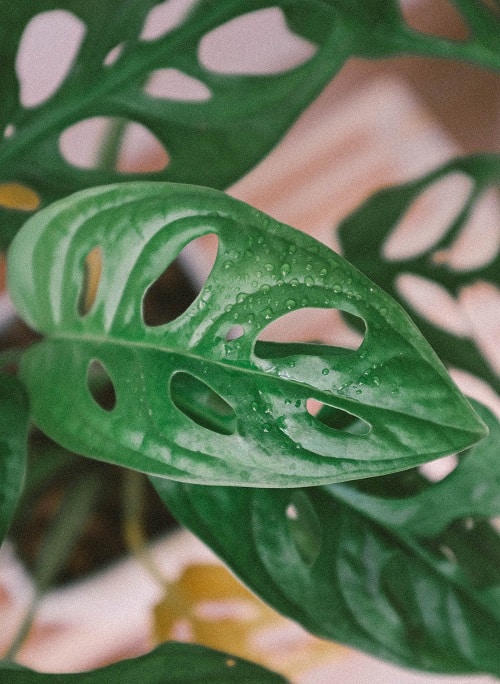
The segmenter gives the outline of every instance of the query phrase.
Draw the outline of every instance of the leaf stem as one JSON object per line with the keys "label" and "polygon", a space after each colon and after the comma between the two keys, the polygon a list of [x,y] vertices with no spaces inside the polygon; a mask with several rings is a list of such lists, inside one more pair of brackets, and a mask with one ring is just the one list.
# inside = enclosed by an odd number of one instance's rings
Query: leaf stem
{"label": "leaf stem", "polygon": [[124,517],[123,530],[124,539],[127,547],[131,553],[164,591],[169,584],[156,564],[147,546],[143,525],[145,492],[145,477],[142,473],[128,469],[124,469],[123,492]]}
{"label": "leaf stem", "polygon": [[67,489],[56,516],[45,536],[37,555],[33,577],[35,589],[32,599],[15,637],[4,659],[13,662],[30,632],[39,604],[66,562],[92,511],[101,485],[100,480],[95,473],[90,473]]}

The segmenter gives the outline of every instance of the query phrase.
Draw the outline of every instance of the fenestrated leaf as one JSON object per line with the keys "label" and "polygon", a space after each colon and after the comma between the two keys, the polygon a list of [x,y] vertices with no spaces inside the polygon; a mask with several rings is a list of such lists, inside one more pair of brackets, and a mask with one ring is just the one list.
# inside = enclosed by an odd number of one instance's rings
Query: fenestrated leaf
{"label": "fenestrated leaf", "polygon": [[12,684],[125,684],[139,681],[143,684],[193,684],[201,682],[208,684],[217,684],[225,682],[234,682],[244,684],[285,684],[286,679],[262,667],[241,659],[196,645],[171,642],[158,647],[148,654],[132,659],[128,659],[100,669],[82,673],[48,674],[38,672],[0,661],[0,669]]}
{"label": "fenestrated leaf", "polygon": [[[477,407],[492,431],[489,437],[463,457],[455,471],[439,483],[431,484],[415,472],[386,476],[352,483],[291,490],[272,490],[188,485],[159,478],[151,478],[163,500],[179,520],[210,546],[247,586],[280,612],[294,619],[314,634],[350,645],[405,666],[435,672],[500,674],[498,655],[500,651],[500,538],[488,518],[500,513],[498,493],[500,462],[498,455],[498,422],[485,408]],[[415,491],[402,498],[403,484],[413,478]],[[379,494],[367,493],[371,488]]]}
{"label": "fenestrated leaf", "polygon": [[26,395],[20,382],[15,376],[6,374],[2,369],[0,373],[0,544],[7,531],[21,494],[24,479],[27,447],[27,437],[29,417],[29,413]]}
{"label": "fenestrated leaf", "polygon": [[[408,303],[401,295],[397,286],[398,276],[409,273],[439,284],[457,301],[461,292],[470,287],[487,285],[500,289],[500,255],[497,250],[482,266],[459,270],[442,258],[455,243],[473,214],[475,207],[488,189],[500,185],[500,157],[493,155],[477,155],[453,160],[425,176],[406,184],[385,189],[375,194],[340,225],[339,236],[344,256],[408,309]],[[419,196],[439,182],[458,174],[470,179],[472,187],[462,209],[436,243],[429,246],[413,258],[384,258],[383,249],[384,245],[399,222]],[[499,392],[500,380],[496,370],[478,348],[475,340],[468,334],[455,335],[410,306],[409,311],[421,331],[444,362],[472,373],[484,379]],[[485,228],[497,232],[497,226],[488,225],[488,215],[486,219]],[[494,214],[490,212],[489,223],[495,220]],[[427,213],[422,220],[431,220],[431,216]]]}
{"label": "fenestrated leaf", "polygon": [[[33,421],[51,437],[72,451],[174,479],[209,484],[285,487],[347,480],[404,469],[446,453],[464,449],[483,435],[485,429],[401,308],[334,252],[315,240],[215,190],[171,184],[133,183],[84,191],[55,204],[33,217],[16,237],[9,254],[9,289],[19,311],[28,323],[48,337],[23,356],[22,377],[30,394]],[[144,324],[141,304],[146,291],[186,244],[204,234],[215,234],[220,242],[215,265],[196,301],[173,322],[154,327]],[[362,319],[368,328],[359,350],[308,344],[262,342],[255,339],[270,322],[292,311],[308,307],[339,308]],[[337,430],[309,413],[306,402],[311,398],[361,420],[368,430]],[[79,304],[86,286],[84,260],[97,245],[103,254],[100,280],[90,312],[80,313]],[[104,406],[94,392],[90,371],[97,366],[113,387],[114,403]],[[242,335],[234,339],[228,334],[238,324]]]}
{"label": "fenestrated leaf", "polygon": [[[60,136],[75,124],[100,115],[142,124],[165,146],[169,161],[166,169],[146,175],[142,178],[197,183],[224,189],[264,157],[298,115],[351,56],[374,58],[410,53],[467,60],[489,68],[500,68],[498,45],[498,15],[485,4],[464,0],[456,3],[471,31],[469,39],[459,42],[419,33],[407,27],[396,0],[380,0],[368,3],[332,0],[259,0],[250,4],[244,0],[199,0],[182,16],[176,16],[177,3],[172,3],[170,29],[158,36],[142,38],[142,32],[150,10],[161,4],[158,0],[89,0],[83,3],[76,0],[19,0],[1,8],[0,36],[1,90],[0,133],[6,131],[0,142],[0,188],[8,192],[9,202],[0,202],[0,247],[5,248],[29,212],[77,189],[125,179],[115,170],[77,168],[61,155]],[[226,27],[243,15],[268,11],[265,21],[288,27],[312,44],[309,56],[295,66],[293,54],[281,73],[243,73],[232,65],[230,57],[222,70],[207,68],[200,56],[202,41],[219,27]],[[84,37],[69,71],[54,94],[45,101],[23,107],[17,69],[18,49],[25,29],[36,15],[63,10],[82,23]],[[158,97],[146,91],[149,79],[161,70],[177,73],[185,80],[196,80],[208,97],[192,101],[182,96]],[[243,56],[248,52],[247,37],[239,39]]]}

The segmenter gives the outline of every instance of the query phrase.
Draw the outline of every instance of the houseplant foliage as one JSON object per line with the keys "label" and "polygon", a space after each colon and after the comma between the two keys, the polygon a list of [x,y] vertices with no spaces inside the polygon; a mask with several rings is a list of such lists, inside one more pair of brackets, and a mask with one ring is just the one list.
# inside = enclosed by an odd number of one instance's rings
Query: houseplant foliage
{"label": "houseplant foliage", "polygon": [[[491,155],[457,160],[416,182],[379,193],[344,222],[341,231],[345,253],[371,280],[318,242],[219,192],[259,161],[350,56],[377,58],[408,53],[465,60],[488,69],[499,69],[497,4],[468,0],[453,2],[470,32],[462,42],[417,33],[407,25],[395,0],[354,3],[348,0],[255,2],[252,11],[272,10],[309,47],[307,60],[276,74],[222,73],[203,64],[199,45],[212,33],[249,11],[243,0],[194,2],[163,34],[152,36],[143,30],[157,2],[22,2],[1,6],[0,198],[15,197],[0,206],[0,243],[5,249],[30,214],[34,214],[18,234],[9,254],[9,291],[24,319],[45,338],[24,353],[3,355],[0,397],[0,534],[5,535],[23,487],[28,426],[30,419],[67,449],[151,474],[158,492],[180,521],[207,542],[254,592],[316,634],[350,644],[400,664],[435,672],[487,672],[499,676],[499,539],[489,520],[499,515],[498,421],[482,405],[471,409],[411,320],[373,281],[397,297],[393,282],[401,266],[378,257],[384,239],[417,195],[442,176],[457,170],[473,178],[475,192],[438,247],[445,250],[455,238],[481,192],[498,184],[498,159]],[[75,168],[61,153],[60,138],[69,127],[98,115],[144,124],[168,150],[168,165],[160,172],[125,176],[111,162],[94,169]],[[69,72],[55,93],[36,106],[23,105],[16,65],[19,43],[27,25],[38,13],[65,10],[84,25],[83,38]],[[169,680],[165,670],[177,669],[176,681],[280,681],[280,677],[199,647],[169,644],[140,659],[63,681]],[[220,246],[213,270],[194,304],[174,322],[154,327],[145,323],[142,302],[148,289],[187,243],[203,234],[216,234]],[[263,328],[286,313],[308,307],[339,309],[365,333],[358,350],[259,340]],[[445,363],[472,371],[496,387],[494,370],[472,343],[442,332],[419,316],[416,321]],[[452,294],[481,279],[498,286],[498,256],[475,271],[450,275],[425,255],[409,268],[441,282]],[[209,94],[200,101],[153,97],[146,88],[155,71],[171,69],[200,82]],[[425,461],[465,449],[453,474],[433,486],[415,468]],[[3,661],[0,666],[14,683],[58,680]],[[101,265],[96,291],[89,291],[89,255],[97,253]],[[111,406],[101,403],[98,389],[105,383],[113,389]],[[307,408],[312,398],[323,407],[315,417]]]}

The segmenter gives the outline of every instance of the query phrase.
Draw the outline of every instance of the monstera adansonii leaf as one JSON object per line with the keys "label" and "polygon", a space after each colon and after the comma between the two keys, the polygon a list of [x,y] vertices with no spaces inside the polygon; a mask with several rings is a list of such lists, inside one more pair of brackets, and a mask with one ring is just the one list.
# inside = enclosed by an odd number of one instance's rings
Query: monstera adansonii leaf
{"label": "monstera adansonii leaf", "polygon": [[439,482],[431,483],[416,470],[330,486],[281,490],[197,486],[152,477],[156,490],[178,520],[208,544],[247,586],[276,609],[302,624],[306,629],[322,637],[344,643],[408,667],[443,673],[500,673],[500,537],[497,529],[500,512],[500,461],[498,457],[500,430],[497,420],[483,406],[476,407],[491,429],[490,436],[461,457],[455,470]]}
{"label": "monstera adansonii leaf", "polygon": [[285,684],[286,680],[281,676],[253,663],[200,646],[191,644],[171,642],[162,645],[150,652],[137,658],[124,660],[93,671],[78,673],[53,674],[37,672],[9,662],[0,663],[0,678],[13,684],[122,684],[129,682],[140,681],[144,684],[195,684],[201,682],[205,684],[222,684],[226,682],[246,684]]}
{"label": "monstera adansonii leaf", "polygon": [[[155,172],[142,174],[143,179],[195,183],[223,189],[229,186],[267,154],[298,116],[351,55],[373,58],[411,52],[433,56],[470,60],[488,68],[499,68],[498,39],[498,18],[488,5],[466,0],[456,3],[471,31],[467,40],[455,41],[419,33],[407,25],[395,0],[355,4],[350,0],[260,0],[249,3],[245,0],[205,0],[167,3],[156,0],[37,0],[20,0],[2,5],[0,27],[0,226],[0,248],[5,248],[30,212],[78,189],[135,178],[137,174],[126,174],[106,154],[69,156],[64,146],[68,132],[99,117],[142,126],[164,147],[164,159]],[[45,94],[32,98],[48,73],[53,80],[54,63],[43,69],[48,40],[53,40],[52,53],[70,62]],[[83,133],[76,149],[91,148],[93,143]],[[31,89],[22,65],[32,63],[27,72],[36,83]]]}
{"label": "monstera adansonii leaf", "polygon": [[[205,188],[161,183],[131,183],[86,190],[53,204],[28,221],[10,246],[8,267],[10,295],[25,321],[47,338],[24,354],[20,372],[30,397],[32,420],[52,438],[72,451],[166,477],[194,483],[284,487],[342,481],[400,470],[470,446],[485,434],[485,428],[402,309],[346,261],[319,242],[218,191]],[[143,303],[146,292],[186,244],[209,233],[218,237],[218,251],[214,266],[196,300],[175,321],[155,326],[145,323]],[[308,343],[281,343],[257,339],[265,327],[289,312],[307,308],[340,309],[362,319],[367,328],[358,350]],[[98,250],[101,255],[101,271],[96,291],[89,302],[87,258]],[[98,373],[113,386],[113,400],[108,406],[98,400],[95,384]],[[313,414],[312,399],[327,411],[336,409],[346,418],[344,427]]]}
{"label": "monstera adansonii leaf", "polygon": [[[459,308],[464,295],[482,289],[495,294],[500,303],[500,255],[498,249],[500,242],[499,226],[500,202],[490,194],[500,183],[500,156],[487,154],[455,159],[423,177],[403,185],[385,189],[375,194],[340,225],[339,234],[343,255],[407,309],[428,341],[446,364],[469,372],[485,380],[498,392],[500,388],[498,351],[494,361],[483,354],[466,319],[462,329],[456,325],[442,327],[439,305],[427,312],[413,307],[400,290],[401,279],[409,276],[421,278],[413,287],[417,289],[422,281],[437,285],[447,293],[453,307]],[[420,222],[413,220],[414,232],[422,234],[422,227],[429,231],[429,223],[442,223],[440,235],[412,253],[402,256],[386,256],[384,250],[395,229],[399,227],[406,216],[418,216],[417,201],[423,209]],[[467,245],[470,265],[454,263],[453,248],[463,239],[464,229],[473,231]],[[491,328],[491,320],[487,320],[486,326]],[[415,236],[408,234],[409,242]]]}
{"label": "monstera adansonii leaf", "polygon": [[23,486],[25,472],[29,415],[27,400],[22,385],[14,375],[10,375],[2,370],[0,374],[0,545],[5,535],[14,514]]}

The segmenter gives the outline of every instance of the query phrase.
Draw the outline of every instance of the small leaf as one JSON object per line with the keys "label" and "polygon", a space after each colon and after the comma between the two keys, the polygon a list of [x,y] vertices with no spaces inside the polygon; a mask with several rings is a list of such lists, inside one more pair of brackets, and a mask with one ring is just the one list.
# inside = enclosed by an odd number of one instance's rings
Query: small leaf
{"label": "small leaf", "polygon": [[[479,376],[500,392],[500,381],[497,371],[497,362],[482,353],[481,338],[475,333],[463,301],[465,296],[470,298],[474,289],[500,288],[500,237],[498,227],[499,202],[480,207],[481,200],[489,189],[500,185],[500,157],[493,155],[477,155],[451,161],[426,176],[406,184],[382,190],[374,195],[342,223],[338,231],[344,256],[409,310],[418,327],[444,362]],[[443,185],[447,180],[459,181],[458,191],[463,191],[463,178],[468,179],[471,186],[462,205],[434,243],[423,247],[418,254],[398,258],[391,253],[389,257],[384,257],[384,246],[390,243],[392,233],[420,198],[427,192],[428,204],[420,220],[415,213],[414,232],[420,231],[422,221],[436,222],[436,216],[447,216],[450,201],[455,205],[457,184]],[[405,282],[414,284],[416,275],[430,284],[438,284],[456,304],[449,308],[453,317],[439,325],[436,320],[444,315],[434,298],[426,299],[431,310],[426,317],[414,293],[409,303],[405,297]],[[488,243],[490,255],[482,264],[458,269],[451,258],[453,247],[465,237],[467,228],[474,228],[473,240],[465,250],[474,255]],[[482,211],[477,227],[470,225],[477,211]],[[430,196],[428,192],[434,188],[443,193]],[[412,240],[411,232],[406,239]]]}
{"label": "small leaf", "polygon": [[11,684],[87,684],[122,684],[126,682],[139,681],[143,684],[193,684],[201,682],[208,684],[217,684],[225,682],[240,682],[247,684],[286,683],[284,678],[261,667],[235,657],[195,645],[171,642],[158,647],[146,655],[116,663],[100,669],[88,672],[65,674],[45,674],[0,661],[0,677],[3,670]]}
{"label": "small leaf", "polygon": [[26,397],[21,384],[17,378],[0,370],[0,544],[8,529],[22,491],[25,473],[29,413]]}
{"label": "small leaf", "polygon": [[[476,406],[492,431],[489,437],[462,457],[456,470],[440,482],[432,484],[413,471],[351,483],[296,490],[273,490],[195,486],[153,477],[156,490],[178,520],[207,543],[251,590],[281,613],[293,619],[314,634],[346,644],[401,665],[437,673],[487,673],[500,676],[500,537],[489,518],[500,515],[498,441],[499,423],[485,407]],[[307,533],[316,546],[314,556],[306,555],[289,522],[307,508],[306,515],[317,520]]]}
{"label": "small leaf", "polygon": [[[28,323],[48,337],[24,355],[21,374],[31,396],[33,421],[51,437],[72,451],[163,476],[196,483],[286,487],[347,480],[403,469],[469,446],[485,433],[482,425],[401,308],[340,257],[311,238],[215,190],[170,184],[131,183],[83,191],[36,214],[18,235],[9,253],[9,293]],[[210,232],[218,237],[219,250],[213,269],[196,300],[177,319],[163,325],[151,326],[144,323],[142,301],[149,287],[189,242]],[[338,308],[362,319],[366,326],[365,338],[357,350],[307,344],[263,342],[258,339],[263,328],[290,311],[313,307]],[[90,310],[81,312],[82,285],[87,279],[87,256],[98,245],[102,254],[99,284]],[[308,411],[310,398],[360,423],[362,429],[332,427]],[[112,390],[111,403],[104,405],[94,390],[89,369],[98,368]]]}

